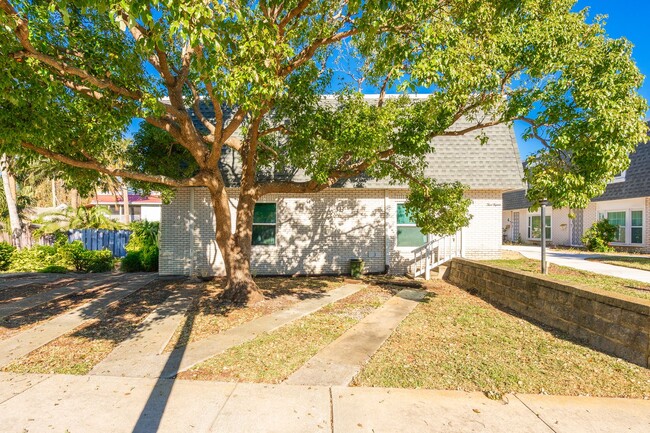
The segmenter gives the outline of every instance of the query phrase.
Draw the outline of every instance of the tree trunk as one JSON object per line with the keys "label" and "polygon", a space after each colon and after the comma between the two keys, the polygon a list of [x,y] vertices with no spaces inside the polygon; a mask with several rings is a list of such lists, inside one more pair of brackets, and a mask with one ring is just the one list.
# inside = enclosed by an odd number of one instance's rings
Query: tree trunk
{"label": "tree trunk", "polygon": [[9,214],[10,224],[10,231],[12,242],[17,248],[21,248],[27,245],[23,245],[22,224],[17,209],[16,196],[12,191],[11,185],[14,181],[13,176],[10,172],[9,169],[8,157],[3,154],[0,160],[0,170],[2,170],[2,175],[3,187]]}
{"label": "tree trunk", "polygon": [[126,224],[130,224],[130,206],[128,193],[128,189],[125,185],[122,189],[123,198],[124,216],[124,221],[122,221]]}
{"label": "tree trunk", "polygon": [[221,296],[224,300],[234,303],[251,305],[265,299],[251,275],[250,268],[253,210],[255,202],[253,197],[244,194],[240,195],[240,199],[237,210],[236,231],[232,232],[231,212],[227,193],[223,187],[210,187],[211,199],[216,221],[216,241],[223,258],[226,274],[226,285]]}
{"label": "tree trunk", "polygon": [[56,180],[57,179],[53,178],[51,180],[51,189],[52,207],[56,207],[57,205],[57,197],[56,184]]}

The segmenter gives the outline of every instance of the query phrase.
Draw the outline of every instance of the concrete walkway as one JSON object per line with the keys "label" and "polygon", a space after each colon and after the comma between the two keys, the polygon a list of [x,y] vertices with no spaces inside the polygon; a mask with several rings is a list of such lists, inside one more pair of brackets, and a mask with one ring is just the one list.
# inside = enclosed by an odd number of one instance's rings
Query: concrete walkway
{"label": "concrete walkway", "polygon": [[0,290],[2,290],[18,288],[33,284],[46,284],[55,282],[58,280],[69,278],[69,274],[41,273],[0,273]]}
{"label": "concrete walkway", "polygon": [[[560,251],[556,251],[547,249],[547,261],[558,265],[595,273],[638,281],[650,284],[650,271],[647,271],[586,260],[588,258],[601,257],[601,255],[595,254]],[[517,252],[530,259],[540,260],[541,254],[541,247],[535,246],[504,245],[503,249]]]}
{"label": "concrete walkway", "polygon": [[[351,295],[362,289],[365,285],[355,284],[348,284],[323,294],[321,297],[304,300],[286,309],[278,311],[208,337],[177,348],[169,352],[161,352],[172,336],[183,315],[173,313],[166,320],[153,325],[152,322],[158,313],[154,312],[149,324],[144,326],[136,338],[128,340],[120,346],[92,370],[91,374],[98,375],[151,378],[173,378],[180,372],[221,353],[232,347],[242,344],[253,339],[262,333],[271,331],[318,310],[326,305]],[[187,298],[184,294],[179,301],[183,306]],[[185,325],[191,327],[191,322]]]}
{"label": "concrete walkway", "polygon": [[10,302],[0,305],[0,320],[13,314],[21,312],[69,295],[73,293],[85,290],[94,287],[105,286],[111,282],[116,280],[116,276],[108,274],[108,276],[95,276],[72,282],[68,284],[31,296],[22,299],[14,302]]}
{"label": "concrete walkway", "polygon": [[304,300],[286,309],[278,311],[216,334],[212,336],[175,349],[168,355],[160,377],[169,378],[174,377],[177,373],[188,369],[195,365],[221,353],[230,348],[244,343],[253,339],[264,332],[270,332],[314,312],[327,305],[351,295],[365,287],[361,284],[348,284],[323,294],[321,297]]}
{"label": "concrete walkway", "polygon": [[155,279],[155,276],[141,275],[122,276],[122,281],[116,281],[113,286],[103,295],[67,312],[41,324],[2,341],[2,351],[0,351],[0,367],[3,367],[15,360],[26,355],[42,346],[82,325],[87,321],[95,317],[105,310],[110,304],[127,296]]}
{"label": "concrete walkway", "polygon": [[400,292],[320,351],[299,369],[289,376],[284,383],[291,385],[298,385],[347,386],[370,358],[380,347],[393,332],[396,328],[411,312],[425,296],[426,291],[407,289]]}
{"label": "concrete walkway", "polygon": [[19,375],[0,372],[0,432],[14,433],[33,432],[126,432],[212,432],[227,433],[236,432],[283,433],[324,432],[345,433],[356,432],[395,433],[437,432],[544,433],[609,433],[613,432],[644,433],[650,431],[650,401],[638,400],[530,395],[506,395],[504,401],[490,400],[481,394],[449,391],[245,384],[99,376],[41,375]]}
{"label": "concrete walkway", "polygon": [[164,349],[183,319],[195,296],[199,294],[199,289],[184,288],[169,297],[166,301],[154,310],[138,327],[131,337],[117,346],[105,359],[95,366],[89,374],[94,375],[126,376],[137,377],[158,377],[167,358],[160,357]]}

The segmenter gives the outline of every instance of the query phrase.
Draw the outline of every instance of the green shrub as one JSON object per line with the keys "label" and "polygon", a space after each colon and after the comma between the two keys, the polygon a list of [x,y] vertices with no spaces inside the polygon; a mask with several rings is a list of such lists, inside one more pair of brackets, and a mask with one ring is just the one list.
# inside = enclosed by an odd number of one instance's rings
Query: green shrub
{"label": "green shrub", "polygon": [[64,266],[56,265],[51,265],[39,270],[39,272],[44,273],[67,273],[68,269]]}
{"label": "green shrub", "polygon": [[157,272],[158,268],[159,250],[157,246],[151,246],[140,251],[140,256],[141,262],[143,269],[147,272]]}
{"label": "green shrub", "polygon": [[158,271],[158,261],[159,255],[158,242],[159,222],[139,221],[131,224],[132,233],[126,246],[127,254],[122,260],[121,269],[126,272],[138,272],[142,271],[153,272]]}
{"label": "green shrub", "polygon": [[6,271],[10,266],[12,259],[12,255],[16,248],[9,244],[5,242],[0,242],[0,271]]}
{"label": "green shrub", "polygon": [[159,222],[151,222],[144,220],[146,221],[140,221],[134,222],[129,226],[132,231],[128,244],[125,247],[128,252],[140,251],[150,247],[158,247]]}
{"label": "green shrub", "polygon": [[617,226],[610,224],[607,219],[603,219],[594,223],[588,231],[584,235],[582,238],[582,242],[589,251],[602,252],[607,252],[615,250],[608,244],[614,241],[618,228]]}
{"label": "green shrub", "polygon": [[51,265],[58,265],[65,266],[65,262],[59,253],[56,247],[52,246],[44,246],[40,245],[32,247],[14,251],[11,257],[11,263],[8,270],[14,272],[37,272]]}
{"label": "green shrub", "polygon": [[105,272],[113,269],[114,259],[111,252],[107,250],[95,251],[85,249],[81,241],[74,241],[74,242],[62,245],[59,248],[61,255],[66,262],[73,267],[75,271],[82,272]]}
{"label": "green shrub", "polygon": [[121,270],[125,272],[140,272],[144,270],[142,265],[141,258],[141,253],[138,251],[127,252],[126,256],[121,259]]}

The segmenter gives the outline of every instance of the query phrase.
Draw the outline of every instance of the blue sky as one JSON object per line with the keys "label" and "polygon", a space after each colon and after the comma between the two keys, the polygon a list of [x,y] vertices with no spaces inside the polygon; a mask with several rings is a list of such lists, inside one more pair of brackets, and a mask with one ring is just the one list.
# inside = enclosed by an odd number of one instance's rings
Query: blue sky
{"label": "blue sky", "polygon": [[[633,43],[634,47],[633,56],[641,72],[646,76],[650,75],[650,34],[647,23],[650,16],[650,1],[646,0],[579,0],[576,6],[576,10],[581,10],[588,6],[590,22],[597,15],[608,15],[605,28],[608,35],[614,38],[624,37]],[[522,159],[539,148],[539,144],[533,140],[525,142],[521,139],[521,133],[524,129],[524,125],[515,125]],[[643,86],[640,90],[641,95],[650,100],[650,79],[646,78]]]}

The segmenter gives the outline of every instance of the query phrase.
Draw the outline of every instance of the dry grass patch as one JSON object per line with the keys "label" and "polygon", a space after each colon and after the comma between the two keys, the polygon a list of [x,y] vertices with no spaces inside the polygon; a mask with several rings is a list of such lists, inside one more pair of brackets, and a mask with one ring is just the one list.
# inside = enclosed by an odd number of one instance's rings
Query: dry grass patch
{"label": "dry grass patch", "polygon": [[146,317],[150,313],[170,296],[178,286],[177,282],[159,280],[151,283],[113,304],[97,318],[67,334],[62,336],[6,366],[3,371],[22,373],[86,374],[109,354],[118,344],[127,339]]}
{"label": "dry grass patch", "polygon": [[358,386],[442,389],[499,393],[532,393],[650,398],[650,370],[635,365],[585,347],[572,341],[565,335],[506,313],[456,287],[440,281],[430,283],[430,294],[426,302],[420,303],[370,361],[353,383]]}
{"label": "dry grass patch", "polygon": [[273,332],[263,334],[248,342],[230,349],[225,352],[206,361],[179,375],[181,379],[216,380],[222,381],[278,383],[283,381],[319,351],[381,305],[402,287],[372,285],[346,298],[324,307],[318,311],[280,328]]}
{"label": "dry grass patch", "polygon": [[27,297],[32,296],[49,291],[56,288],[70,284],[78,280],[74,278],[64,278],[47,283],[35,283],[23,285],[19,283],[15,284],[19,287],[7,287],[0,289],[0,305],[19,301]]}
{"label": "dry grass patch", "polygon": [[637,269],[648,271],[650,271],[650,258],[646,257],[620,256],[613,256],[608,255],[604,256],[589,258],[586,260],[600,262],[613,265]]}
{"label": "dry grass patch", "polygon": [[[191,342],[197,341],[265,315],[288,307],[304,299],[318,296],[342,285],[345,280],[341,277],[260,277],[255,280],[266,299],[252,306],[245,308],[222,302],[219,297],[223,290],[224,281],[220,279],[204,283],[204,287],[200,298],[196,299],[188,311],[185,319],[179,326],[165,349],[167,351],[186,345]],[[193,326],[186,326],[186,321],[191,321]]]}
{"label": "dry grass patch", "polygon": [[45,322],[59,315],[78,307],[92,299],[100,296],[108,291],[112,285],[111,283],[100,284],[78,292],[75,292],[32,308],[6,317],[0,321],[0,340],[8,338],[18,333]]}
{"label": "dry grass patch", "polygon": [[[556,265],[549,263],[549,273],[547,277],[557,281],[571,284],[575,283],[594,288],[618,293],[634,297],[645,299],[650,299],[650,285],[642,282],[603,275]],[[492,260],[482,262],[501,267],[530,273],[540,275],[540,262],[537,260],[523,258]]]}

